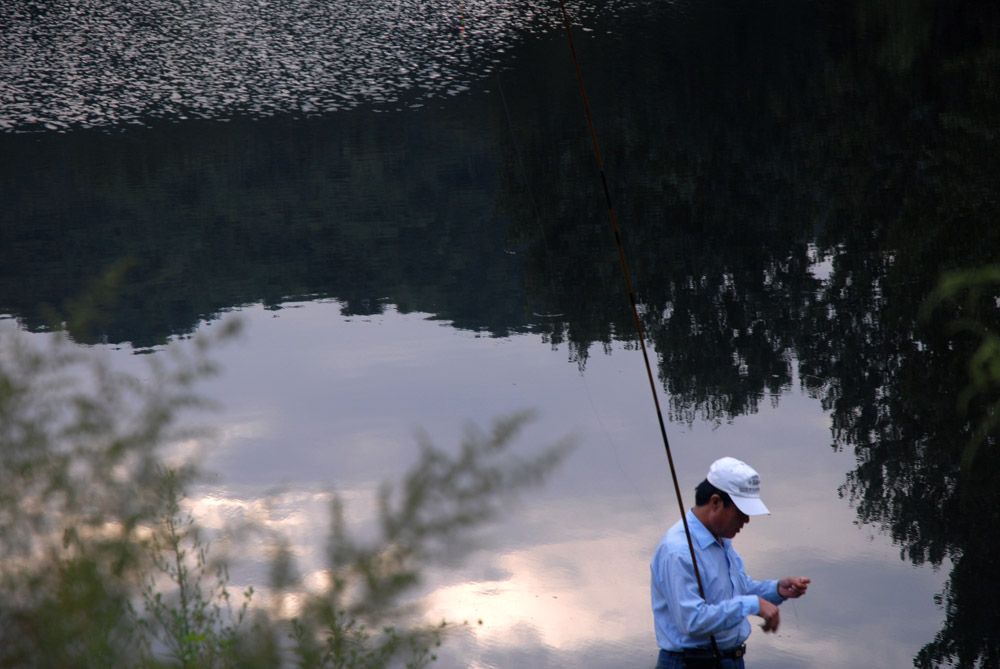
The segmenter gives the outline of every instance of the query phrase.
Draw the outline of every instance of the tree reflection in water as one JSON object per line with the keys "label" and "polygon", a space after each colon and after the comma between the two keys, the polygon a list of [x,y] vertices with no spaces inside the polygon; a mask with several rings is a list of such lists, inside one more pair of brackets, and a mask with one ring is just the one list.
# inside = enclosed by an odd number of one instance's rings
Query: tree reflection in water
{"label": "tree reflection in water", "polygon": [[[943,630],[914,658],[917,666],[995,666],[1000,659],[996,602],[1000,589],[986,576],[1000,533],[995,481],[1000,472],[995,434],[985,438],[972,467],[962,470],[962,455],[998,393],[994,384],[959,411],[958,400],[970,382],[966,371],[980,338],[950,335],[949,322],[968,313],[941,308],[925,323],[918,317],[942,270],[995,263],[1000,241],[996,226],[995,174],[1000,170],[996,141],[1000,97],[993,81],[1000,72],[995,29],[973,26],[952,7],[929,2],[899,23],[886,2],[828,14],[826,28],[779,35],[797,42],[805,71],[767,76],[713,51],[720,70],[742,74],[746,96],[728,100],[734,89],[710,77],[700,90],[700,66],[686,66],[682,54],[700,42],[699,23],[684,24],[685,36],[668,30],[663,67],[641,59],[643,79],[672,91],[698,91],[710,101],[699,109],[687,96],[644,105],[634,99],[605,112],[604,131],[627,145],[606,161],[608,173],[622,191],[619,206],[636,286],[675,418],[725,420],[750,412],[791,383],[794,365],[805,389],[831,414],[834,449],[853,449],[857,462],[840,491],[855,507],[860,521],[886,531],[913,564],[955,565],[941,601],[947,614]],[[594,266],[586,251],[560,241],[604,224],[583,181],[539,168],[520,185],[555,195],[537,217],[557,228],[546,230],[546,247],[534,244],[530,269],[542,275],[552,266],[566,269],[549,310],[584,315],[589,305],[613,302],[616,282],[588,275]],[[517,128],[520,147],[508,147],[508,164],[520,150],[546,156],[575,149],[561,164],[589,164],[588,146],[556,145],[557,124]],[[560,324],[547,335],[567,339],[581,352],[611,336],[628,337],[622,322],[581,318]],[[780,24],[776,17],[747,14],[715,15],[711,27],[736,43],[756,26]],[[503,199],[525,238],[536,224],[523,197],[511,187]],[[995,332],[1000,319],[995,285],[981,297],[975,317]],[[837,42],[837,27],[847,20],[867,27],[850,48]],[[625,94],[619,82],[604,80],[594,86],[606,100]],[[816,257],[829,261],[829,276],[814,275]]]}

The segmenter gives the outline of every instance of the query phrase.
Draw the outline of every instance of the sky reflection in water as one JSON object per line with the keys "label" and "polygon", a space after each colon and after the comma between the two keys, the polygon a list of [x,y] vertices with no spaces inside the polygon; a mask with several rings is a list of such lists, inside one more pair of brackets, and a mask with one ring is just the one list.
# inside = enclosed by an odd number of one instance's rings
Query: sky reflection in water
{"label": "sky reflection in water", "polygon": [[[305,574],[320,569],[330,489],[345,497],[352,518],[360,523],[374,515],[373,497],[380,481],[395,479],[414,458],[414,431],[425,430],[439,447],[453,447],[469,420],[485,428],[494,417],[527,407],[542,410],[517,441],[519,450],[551,443],[570,433],[578,437],[578,447],[543,489],[529,493],[506,519],[483,534],[484,545],[465,561],[431,573],[425,602],[430,619],[471,622],[444,646],[437,667],[566,667],[652,666],[655,646],[648,600],[648,560],[657,540],[678,515],[639,352],[615,349],[612,355],[594,355],[582,376],[563,348],[553,350],[532,334],[499,339],[476,336],[413,313],[344,318],[336,302],[298,304],[274,312],[255,307],[240,311],[248,326],[244,335],[218,352],[225,373],[204,390],[224,401],[220,441],[206,453],[205,466],[219,475],[196,508],[210,524],[247,511],[276,489],[287,490],[286,503],[272,513],[273,522],[291,537]],[[831,451],[828,419],[817,404],[796,390],[729,425],[668,426],[686,504],[712,459],[729,454],[746,460],[759,470],[772,516],[753,520],[736,541],[752,575],[762,578],[806,573],[815,581],[807,597],[783,608],[783,627],[779,635],[752,634],[749,653],[758,667],[904,666],[939,627],[942,613],[932,603],[949,570],[911,567],[887,538],[855,525],[855,512],[836,495],[853,456]],[[238,578],[260,578],[253,565],[234,572]]]}

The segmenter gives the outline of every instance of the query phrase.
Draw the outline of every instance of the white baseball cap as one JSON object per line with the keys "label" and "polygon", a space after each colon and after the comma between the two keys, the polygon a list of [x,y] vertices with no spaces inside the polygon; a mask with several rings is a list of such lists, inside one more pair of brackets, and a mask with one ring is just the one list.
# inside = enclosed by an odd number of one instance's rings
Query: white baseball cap
{"label": "white baseball cap", "polygon": [[760,481],[758,473],[746,463],[731,457],[724,457],[712,463],[706,478],[715,487],[729,494],[736,506],[746,515],[751,516],[771,514],[760,498]]}

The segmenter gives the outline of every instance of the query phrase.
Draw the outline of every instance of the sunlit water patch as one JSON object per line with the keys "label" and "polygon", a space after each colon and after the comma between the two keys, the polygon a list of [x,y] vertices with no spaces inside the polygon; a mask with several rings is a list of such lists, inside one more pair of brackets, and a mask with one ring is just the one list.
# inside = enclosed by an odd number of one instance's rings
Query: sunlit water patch
{"label": "sunlit water patch", "polygon": [[417,107],[430,99],[459,94],[495,70],[518,35],[549,30],[559,23],[557,6],[493,0],[209,0],[4,0],[0,12],[0,131],[59,130],[74,127],[108,127],[160,119],[263,117],[284,114],[311,116],[368,104],[397,108]]}

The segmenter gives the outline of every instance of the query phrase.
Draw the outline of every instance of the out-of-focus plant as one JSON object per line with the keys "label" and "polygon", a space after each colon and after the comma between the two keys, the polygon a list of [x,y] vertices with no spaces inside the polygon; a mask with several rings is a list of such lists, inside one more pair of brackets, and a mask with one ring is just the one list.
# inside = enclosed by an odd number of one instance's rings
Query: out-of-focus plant
{"label": "out-of-focus plant", "polygon": [[[181,427],[181,413],[208,404],[192,390],[195,383],[217,371],[206,355],[213,340],[197,336],[192,345],[148,357],[145,379],[115,371],[100,352],[75,345],[61,331],[48,335],[44,345],[18,331],[11,321],[0,326],[0,664],[35,666],[126,666],[132,656],[134,630],[128,623],[128,607],[150,566],[147,536],[163,510],[157,493],[164,447],[196,434]],[[221,337],[230,337],[237,325],[223,327]]]}
{"label": "out-of-focus plant", "polygon": [[530,485],[539,484],[567,453],[571,443],[566,439],[528,459],[516,459],[509,451],[513,441],[531,414],[523,412],[497,420],[488,433],[470,426],[455,456],[435,447],[425,435],[420,438],[420,459],[406,474],[397,489],[385,483],[379,494],[380,535],[372,541],[359,541],[348,532],[343,501],[334,496],[327,546],[328,576],[326,587],[308,595],[302,615],[292,621],[297,651],[305,666],[343,667],[384,666],[390,658],[400,655],[408,658],[406,667],[422,667],[435,658],[433,651],[449,624],[398,626],[395,621],[406,619],[412,608],[399,603],[419,583],[423,568],[444,558],[453,559],[471,547],[469,532],[500,515],[515,493]]}
{"label": "out-of-focus plant", "polygon": [[130,609],[136,628],[142,664],[153,665],[159,647],[166,648],[170,657],[186,667],[238,666],[241,627],[246,619],[253,592],[252,586],[244,590],[241,606],[234,612],[230,598],[228,564],[210,553],[211,544],[203,539],[193,517],[182,508],[185,470],[168,469],[163,471],[158,488],[163,507],[161,516],[146,544],[153,568],[141,590],[143,608],[141,612],[133,605]]}
{"label": "out-of-focus plant", "polygon": [[569,442],[561,442],[520,460],[510,452],[511,443],[530,416],[526,412],[498,420],[488,434],[471,428],[456,455],[435,448],[425,436],[420,441],[420,458],[396,488],[386,485],[380,492],[380,533],[371,541],[358,540],[348,530],[342,501],[334,497],[327,549],[327,583],[317,591],[308,591],[298,582],[287,539],[278,534],[270,589],[275,595],[290,594],[302,603],[295,618],[285,620],[278,609],[254,605],[254,588],[245,586],[239,604],[231,603],[228,554],[209,542],[188,510],[188,487],[198,476],[194,464],[164,467],[164,448],[180,439],[205,435],[182,427],[184,413],[210,404],[193,390],[196,383],[217,372],[208,355],[213,342],[233,334],[236,325],[225,326],[215,338],[195,337],[192,346],[170,347],[147,357],[148,369],[142,378],[114,371],[101,351],[78,346],[61,333],[51,334],[43,347],[9,322],[0,322],[0,666],[147,667],[340,667],[427,666],[450,625],[422,623],[406,600],[429,565],[470,547],[473,531],[500,514],[518,491],[541,482],[566,454]]}
{"label": "out-of-focus plant", "polygon": [[977,409],[976,427],[962,455],[962,466],[967,469],[971,466],[981,446],[1000,424],[1000,398],[995,397],[1000,387],[1000,332],[996,329],[1000,312],[1000,266],[988,266],[954,271],[945,274],[922,307],[921,316],[926,322],[934,311],[949,305],[954,309],[953,318],[946,326],[951,335],[971,335],[977,343],[977,347],[969,359],[967,368],[969,381],[957,398],[958,410],[964,414],[970,414],[973,403],[981,399],[985,403]]}

